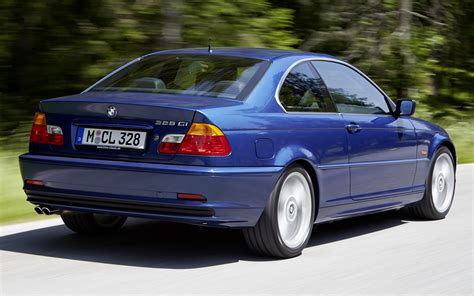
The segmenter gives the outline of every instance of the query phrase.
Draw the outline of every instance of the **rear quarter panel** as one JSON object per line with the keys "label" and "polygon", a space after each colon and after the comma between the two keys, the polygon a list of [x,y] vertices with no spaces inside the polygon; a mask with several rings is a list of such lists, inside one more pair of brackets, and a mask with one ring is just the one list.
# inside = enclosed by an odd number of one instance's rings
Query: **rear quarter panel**
{"label": "rear quarter panel", "polygon": [[[317,177],[320,195],[320,207],[335,205],[341,203],[350,202],[347,134],[344,126],[344,122],[338,113],[285,113],[275,100],[275,92],[281,79],[289,66],[303,57],[292,57],[274,61],[243,105],[218,108],[201,109],[197,112],[194,120],[198,122],[207,122],[216,125],[224,132],[232,147],[232,154],[228,157],[204,160],[213,166],[274,166],[285,167],[296,161],[305,161],[312,166]],[[331,169],[320,169],[324,167],[331,167]]]}
{"label": "rear quarter panel", "polygon": [[[250,114],[228,114],[217,116],[211,123],[215,124],[221,128],[230,142],[232,149],[232,153],[229,157],[219,158],[213,158],[214,166],[274,166],[285,167],[297,161],[304,161],[311,165],[317,177],[318,184],[315,184],[320,194],[320,207],[331,206],[341,203],[350,202],[348,156],[347,134],[339,114],[296,114],[274,113],[252,113]],[[202,119],[207,120],[214,117],[210,116]]]}

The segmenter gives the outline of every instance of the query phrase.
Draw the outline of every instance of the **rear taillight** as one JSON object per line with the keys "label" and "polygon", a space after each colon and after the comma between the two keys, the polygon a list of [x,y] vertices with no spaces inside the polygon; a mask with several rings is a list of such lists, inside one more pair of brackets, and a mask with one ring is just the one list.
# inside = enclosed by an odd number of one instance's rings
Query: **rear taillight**
{"label": "rear taillight", "polygon": [[178,153],[183,154],[210,155],[208,156],[225,156],[230,154],[231,150],[230,146],[225,136],[220,129],[213,125],[200,123],[193,123],[180,146]]}
{"label": "rear taillight", "polygon": [[60,127],[52,125],[46,125],[46,117],[44,113],[37,112],[35,114],[32,128],[30,136],[30,143],[39,144],[60,145],[64,145],[64,138],[62,130]]}
{"label": "rear taillight", "polygon": [[33,124],[30,137],[30,143],[45,144],[49,144],[49,139],[46,122],[45,114],[37,112],[38,113],[35,113]]}
{"label": "rear taillight", "polygon": [[57,126],[47,125],[48,134],[49,138],[49,144],[54,145],[63,145],[64,143],[64,138],[63,133],[61,128]]}
{"label": "rear taillight", "polygon": [[193,123],[186,135],[168,135],[164,137],[160,144],[159,149],[159,153],[172,153],[196,155],[215,156],[226,156],[230,154],[231,148],[225,136],[220,129],[213,125],[201,123]]}
{"label": "rear taillight", "polygon": [[179,147],[183,140],[185,136],[186,135],[178,134],[167,134],[162,140],[159,146],[159,152],[162,153],[169,154],[173,154],[177,152],[179,148]]}

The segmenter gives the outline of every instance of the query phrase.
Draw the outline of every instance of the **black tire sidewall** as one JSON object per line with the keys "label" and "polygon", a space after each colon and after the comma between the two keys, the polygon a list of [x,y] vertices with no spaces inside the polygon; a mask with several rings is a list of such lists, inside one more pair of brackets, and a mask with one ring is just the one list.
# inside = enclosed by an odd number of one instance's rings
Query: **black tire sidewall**
{"label": "black tire sidewall", "polygon": [[68,228],[77,233],[82,234],[90,235],[103,234],[116,231],[125,223],[127,217],[121,217],[112,225],[105,227],[97,223],[92,213],[71,212],[66,214],[61,214],[61,217],[64,223]]}

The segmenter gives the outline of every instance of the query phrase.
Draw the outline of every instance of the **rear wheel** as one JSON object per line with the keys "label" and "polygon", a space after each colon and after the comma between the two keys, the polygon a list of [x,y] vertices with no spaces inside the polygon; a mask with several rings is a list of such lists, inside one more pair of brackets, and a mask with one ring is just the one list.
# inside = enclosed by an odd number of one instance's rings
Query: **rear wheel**
{"label": "rear wheel", "polygon": [[75,232],[83,234],[93,234],[106,233],[115,231],[121,227],[126,221],[126,217],[108,215],[85,213],[68,213],[66,214],[62,214],[61,217],[65,225],[70,229]]}
{"label": "rear wheel", "polygon": [[412,207],[409,208],[412,214],[421,218],[435,220],[444,218],[450,210],[454,196],[455,186],[455,176],[454,161],[451,152],[445,147],[441,147],[435,154],[430,169],[426,184],[425,194],[422,200]]}
{"label": "rear wheel", "polygon": [[266,207],[263,213],[255,227],[242,230],[247,244],[254,252],[263,255],[284,258],[288,258],[298,256],[307,244],[310,238],[313,226],[315,213],[314,188],[310,177],[306,170],[299,166],[293,166],[288,168],[280,178],[270,197]]}

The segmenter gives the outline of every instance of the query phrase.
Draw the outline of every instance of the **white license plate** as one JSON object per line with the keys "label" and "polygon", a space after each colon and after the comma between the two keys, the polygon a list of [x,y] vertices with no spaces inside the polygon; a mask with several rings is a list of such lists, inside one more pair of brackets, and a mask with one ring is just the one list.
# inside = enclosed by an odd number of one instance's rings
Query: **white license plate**
{"label": "white license plate", "polygon": [[79,127],[76,139],[76,145],[85,145],[96,146],[97,148],[114,149],[128,148],[129,149],[145,149],[146,136],[146,132],[123,130],[117,130],[97,128],[87,128]]}

